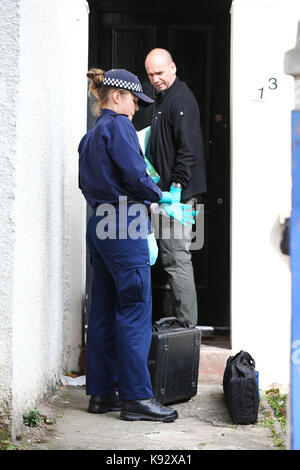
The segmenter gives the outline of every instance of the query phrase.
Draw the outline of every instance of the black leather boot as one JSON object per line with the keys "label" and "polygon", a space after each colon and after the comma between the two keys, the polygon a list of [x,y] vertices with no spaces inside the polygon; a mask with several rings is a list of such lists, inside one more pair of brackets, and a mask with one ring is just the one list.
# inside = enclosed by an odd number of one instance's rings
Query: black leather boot
{"label": "black leather boot", "polygon": [[88,412],[95,413],[105,413],[109,411],[120,411],[122,408],[122,403],[118,398],[116,395],[109,395],[105,396],[97,395],[92,395],[90,399],[88,408]]}
{"label": "black leather boot", "polygon": [[152,398],[153,399],[141,400],[123,401],[122,411],[120,415],[121,419],[132,421],[139,420],[161,421],[166,422],[171,422],[177,419],[178,415],[177,411],[171,408],[168,408],[160,404],[156,399]]}

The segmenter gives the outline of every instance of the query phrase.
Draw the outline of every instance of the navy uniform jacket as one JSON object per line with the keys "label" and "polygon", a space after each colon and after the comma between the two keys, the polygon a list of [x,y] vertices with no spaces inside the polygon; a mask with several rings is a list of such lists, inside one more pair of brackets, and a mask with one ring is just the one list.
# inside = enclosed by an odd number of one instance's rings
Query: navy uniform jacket
{"label": "navy uniform jacket", "polygon": [[129,200],[137,200],[147,202],[158,202],[162,196],[161,190],[156,185],[146,171],[146,164],[141,152],[137,135],[133,125],[126,115],[120,114],[108,109],[103,109],[93,128],[83,137],[79,145],[79,186],[89,205],[94,208],[103,203],[119,203],[119,196],[127,196]]}
{"label": "navy uniform jacket", "polygon": [[154,166],[161,177],[158,186],[164,191],[168,191],[172,182],[180,182],[183,188],[181,199],[185,201],[196,195],[206,192],[206,178],[205,161],[203,139],[200,124],[200,115],[197,102],[192,92],[185,83],[176,78],[172,86],[164,92],[158,94],[156,99],[153,119],[152,124],[151,147],[151,154]]}

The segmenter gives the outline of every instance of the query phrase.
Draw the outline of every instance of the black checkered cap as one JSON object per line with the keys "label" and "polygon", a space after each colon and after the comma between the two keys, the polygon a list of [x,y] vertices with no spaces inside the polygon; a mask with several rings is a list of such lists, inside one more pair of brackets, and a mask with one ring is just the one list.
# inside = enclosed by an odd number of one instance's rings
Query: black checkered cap
{"label": "black checkered cap", "polygon": [[152,99],[143,93],[142,86],[137,76],[128,71],[124,69],[113,69],[106,72],[102,84],[107,86],[111,86],[115,87],[129,90],[135,95],[139,98],[139,105],[146,106],[154,102]]}

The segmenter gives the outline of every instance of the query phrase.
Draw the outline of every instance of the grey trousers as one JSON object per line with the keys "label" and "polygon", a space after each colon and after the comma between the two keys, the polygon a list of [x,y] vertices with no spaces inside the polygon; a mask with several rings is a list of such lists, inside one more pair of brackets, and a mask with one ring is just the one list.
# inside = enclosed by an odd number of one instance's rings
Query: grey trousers
{"label": "grey trousers", "polygon": [[[173,314],[177,318],[186,322],[191,326],[197,325],[198,314],[196,288],[195,287],[194,274],[190,250],[192,235],[192,225],[188,226],[183,226],[177,221],[164,216],[160,216],[160,220],[157,216],[152,219],[152,224],[158,237],[159,254],[163,268],[167,272],[169,283],[171,287],[171,294]],[[197,201],[194,197],[185,203],[194,207]],[[160,221],[158,226],[158,220]]]}

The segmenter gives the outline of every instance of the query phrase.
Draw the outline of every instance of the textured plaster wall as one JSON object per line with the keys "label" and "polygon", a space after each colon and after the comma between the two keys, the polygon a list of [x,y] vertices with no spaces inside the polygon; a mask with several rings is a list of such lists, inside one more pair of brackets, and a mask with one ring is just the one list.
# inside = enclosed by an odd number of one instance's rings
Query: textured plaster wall
{"label": "textured plaster wall", "polygon": [[1,121],[1,134],[4,138],[3,166],[5,172],[1,176],[1,230],[0,255],[5,264],[1,263],[2,279],[6,279],[0,301],[1,309],[0,317],[1,338],[0,363],[4,368],[5,384],[0,385],[0,403],[12,399],[9,406],[12,419],[12,432],[19,426],[23,413],[33,408],[37,398],[51,389],[58,381],[63,371],[77,369],[81,338],[81,301],[83,293],[84,221],[85,207],[77,187],[77,144],[86,129],[86,88],[88,12],[86,2],[82,0],[5,0],[0,7],[2,25],[0,35],[10,42],[5,52],[9,55],[1,68],[9,91],[4,93],[5,114]]}
{"label": "textured plaster wall", "polygon": [[19,75],[18,65],[19,57],[19,22],[20,14],[18,1],[11,0],[0,3],[0,98],[1,105],[0,122],[0,252],[0,350],[0,423],[7,427],[11,421],[12,411],[12,392],[11,385],[13,369],[11,359],[12,351],[13,269],[12,256],[14,252],[15,240],[14,205],[15,201],[16,169],[17,152],[16,133],[17,110],[19,101],[17,90]]}

